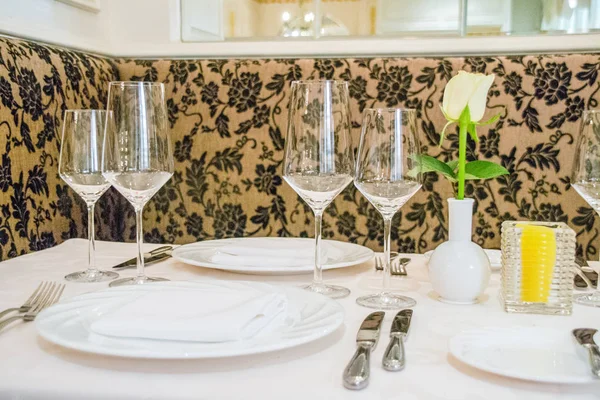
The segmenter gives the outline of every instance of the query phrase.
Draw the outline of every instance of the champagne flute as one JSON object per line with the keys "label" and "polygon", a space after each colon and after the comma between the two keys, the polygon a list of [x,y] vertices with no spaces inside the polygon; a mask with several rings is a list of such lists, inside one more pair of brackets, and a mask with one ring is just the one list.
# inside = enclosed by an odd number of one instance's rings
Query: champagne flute
{"label": "champagne flute", "polygon": [[63,123],[60,157],[59,162],[59,176],[86,202],[88,214],[88,266],[86,271],[72,273],[65,276],[66,280],[76,282],[98,282],[115,279],[119,276],[116,272],[108,271],[101,271],[95,266],[94,215],[94,207],[96,202],[110,186],[110,185],[102,175],[101,170],[102,147],[105,129],[106,110],[66,110]]}
{"label": "champagne flute", "polygon": [[284,179],[302,198],[311,208],[315,216],[315,262],[313,282],[305,289],[334,298],[341,298],[349,295],[349,289],[339,286],[323,284],[322,275],[321,228],[323,211],[352,180],[354,162],[350,134],[351,127],[350,123],[348,87],[346,82],[326,80],[324,81],[296,81],[292,82],[284,164]]}
{"label": "champagne flute", "polygon": [[163,83],[138,82],[111,82],[108,91],[107,117],[102,168],[103,176],[133,205],[136,214],[137,260],[137,277],[125,278],[111,282],[110,286],[134,285],[167,280],[163,278],[147,277],[144,272],[142,213],[145,203],[172,177],[174,169],[173,155],[167,123],[168,118],[166,109],[164,87]]}
{"label": "champagne flute", "polygon": [[390,278],[390,256],[391,224],[394,214],[421,188],[421,175],[417,160],[419,149],[416,126],[416,114],[414,110],[392,109],[367,109],[364,113],[360,143],[358,152],[354,182],[357,188],[382,215],[384,222],[384,266],[383,289],[381,293],[363,296],[357,299],[358,304],[367,307],[381,309],[395,309],[413,307],[416,303],[414,299],[389,292]]}
{"label": "champagne flute", "polygon": [[[579,135],[577,143],[571,179],[572,186],[596,212],[600,214],[600,110],[583,111]],[[600,307],[600,291],[597,286],[595,291],[574,296],[574,301],[579,304],[587,306]]]}

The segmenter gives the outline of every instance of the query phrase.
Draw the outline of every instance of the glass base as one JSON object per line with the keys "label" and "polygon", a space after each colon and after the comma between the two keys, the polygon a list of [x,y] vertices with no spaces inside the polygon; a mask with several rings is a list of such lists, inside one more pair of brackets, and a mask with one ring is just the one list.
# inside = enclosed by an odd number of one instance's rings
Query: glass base
{"label": "glass base", "polygon": [[65,276],[66,281],[85,283],[92,283],[113,280],[119,277],[118,273],[111,271],[92,270],[90,271],[86,270],[69,274]]}
{"label": "glass base", "polygon": [[350,290],[344,287],[334,285],[316,284],[313,283],[303,287],[303,289],[317,293],[322,294],[326,296],[334,299],[338,299],[346,297],[350,295]]}
{"label": "glass base", "polygon": [[136,285],[141,285],[156,282],[170,281],[168,279],[157,277],[147,277],[145,276],[141,277],[137,277],[125,278],[119,279],[114,281],[109,284],[109,287],[129,286]]}
{"label": "glass base", "polygon": [[390,310],[414,307],[416,305],[416,301],[409,297],[387,292],[364,296],[357,298],[356,303],[367,308]]}
{"label": "glass base", "polygon": [[573,300],[577,304],[593,307],[600,307],[600,292],[596,291],[595,292],[582,294],[574,296]]}

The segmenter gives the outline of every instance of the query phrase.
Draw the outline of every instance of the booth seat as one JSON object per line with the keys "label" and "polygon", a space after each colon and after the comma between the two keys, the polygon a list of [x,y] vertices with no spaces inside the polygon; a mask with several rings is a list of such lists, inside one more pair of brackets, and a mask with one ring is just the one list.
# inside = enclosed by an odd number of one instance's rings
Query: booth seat
{"label": "booth seat", "polygon": [[[349,82],[354,145],[358,144],[363,109],[375,107],[416,108],[422,150],[445,161],[457,158],[457,130],[451,128],[444,143],[438,147],[439,133],[446,122],[439,108],[445,84],[459,69],[497,75],[489,95],[486,119],[500,113],[497,123],[479,128],[480,144],[469,141],[468,158],[501,162],[511,174],[491,181],[469,181],[467,195],[475,199],[473,240],[486,248],[499,248],[501,223],[506,220],[562,221],[578,232],[578,254],[594,259],[597,255],[599,226],[595,213],[570,185],[570,175],[582,110],[598,108],[600,57],[596,54],[426,58],[296,59],[158,60],[113,59],[7,37],[0,38],[0,144],[3,150],[0,171],[0,259],[56,245],[67,238],[86,236],[85,206],[57,175],[63,110],[74,108],[104,108],[110,80],[139,80],[164,82],[175,161],[175,175],[147,205],[143,216],[146,242],[181,243],[238,236],[313,236],[313,213],[281,177],[290,83],[299,79],[337,79]],[[447,198],[454,196],[451,184],[434,174],[426,174],[422,189],[397,214],[392,232],[392,249],[404,252],[425,252],[447,239]],[[382,218],[354,187],[350,186],[325,210],[323,238],[356,242],[380,251],[383,240]],[[99,240],[134,241],[134,209],[112,189],[99,201],[96,217]]]}
{"label": "booth seat", "polygon": [[69,238],[86,236],[86,206],[58,175],[58,168],[63,112],[67,109],[101,108],[105,106],[109,81],[119,79],[118,63],[109,59],[53,46],[42,45],[34,42],[4,37],[0,38],[0,260],[53,246]]}

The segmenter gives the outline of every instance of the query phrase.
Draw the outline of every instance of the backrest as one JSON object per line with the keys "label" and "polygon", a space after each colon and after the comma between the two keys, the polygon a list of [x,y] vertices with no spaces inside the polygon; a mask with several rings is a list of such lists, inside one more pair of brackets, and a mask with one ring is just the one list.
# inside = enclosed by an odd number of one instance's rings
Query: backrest
{"label": "backrest", "polygon": [[109,59],[66,49],[0,36],[0,147],[1,151],[0,170],[0,260],[28,252],[47,248],[72,237],[86,237],[87,220],[81,216],[85,213],[84,204],[58,176],[58,165],[63,113],[64,109],[105,108],[107,82],[120,79],[115,64]]}
{"label": "backrest", "polygon": [[[469,181],[466,193],[476,199],[473,239],[485,247],[498,247],[501,221],[516,219],[567,222],[578,234],[578,253],[593,258],[597,252],[598,226],[595,212],[570,187],[570,169],[582,110],[598,107],[600,56],[592,54],[580,54],[547,56],[412,58],[239,60],[115,60],[48,45],[4,37],[0,39],[0,144],[3,150],[0,162],[0,259],[48,247],[71,237],[85,237],[87,221],[82,216],[84,205],[57,175],[63,110],[71,108],[104,108],[109,80],[151,80],[167,84],[169,117],[175,152],[176,174],[144,210],[146,241],[184,243],[191,241],[234,236],[313,236],[313,218],[310,210],[281,178],[290,82],[297,79],[341,79],[349,81],[354,143],[358,143],[362,111],[367,107],[405,107],[417,109],[422,150],[443,160],[456,159],[457,133],[453,127],[442,146],[438,147],[439,134],[445,122],[439,107],[445,83],[459,70],[493,73],[497,76],[489,98],[486,118],[500,112],[501,118],[493,125],[479,128],[480,144],[470,143],[468,158],[501,162],[512,174],[490,181]],[[429,250],[447,238],[446,198],[453,196],[453,186],[434,174],[428,174],[422,190],[399,211],[392,229],[394,249],[409,252]],[[360,243],[376,249],[382,249],[382,219],[352,185],[326,210],[323,237]],[[97,226],[100,239],[126,241],[134,239],[132,206],[112,190],[100,199]]]}
{"label": "backrest", "polygon": [[[457,132],[452,128],[442,146],[438,147],[439,133],[446,122],[439,108],[445,84],[459,70],[497,74],[491,90],[485,120],[498,112],[502,115],[495,124],[478,128],[482,141],[477,145],[469,140],[468,158],[498,161],[510,171],[510,175],[489,181],[469,181],[466,194],[476,200],[473,239],[484,247],[500,247],[500,223],[506,220],[522,219],[566,222],[577,231],[579,243],[578,253],[596,254],[598,231],[596,213],[571,189],[569,177],[581,113],[585,109],[598,107],[600,56],[588,54],[546,56],[413,58],[238,60],[121,60],[118,65],[122,80],[152,80],[166,83],[170,124],[175,153],[175,176],[151,201],[145,211],[145,236],[147,241],[185,243],[198,240],[236,236],[312,236],[312,212],[281,178],[290,82],[299,79],[341,79],[349,81],[354,144],[358,144],[362,111],[367,107],[404,107],[417,109],[422,150],[445,161],[457,157]],[[434,174],[428,174],[422,189],[399,211],[393,226],[393,251],[420,252],[431,249],[447,238],[446,198],[454,196],[452,185]],[[382,218],[352,185],[326,210],[323,237],[360,243],[381,250],[383,237]],[[113,226],[103,225],[104,238],[132,236],[131,218],[116,231]]]}

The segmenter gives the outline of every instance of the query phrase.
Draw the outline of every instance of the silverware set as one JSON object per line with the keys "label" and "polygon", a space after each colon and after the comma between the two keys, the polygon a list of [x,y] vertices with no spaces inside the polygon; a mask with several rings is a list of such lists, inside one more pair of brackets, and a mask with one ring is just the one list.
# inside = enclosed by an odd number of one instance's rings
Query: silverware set
{"label": "silverware set", "polygon": [[[343,386],[351,390],[360,390],[366,388],[369,384],[371,369],[371,354],[375,349],[378,343],[385,314],[382,310],[368,315],[361,324],[356,337],[356,349],[354,354],[343,371]],[[64,284],[52,282],[42,282],[25,301],[22,305],[6,309],[0,312],[0,331],[13,322],[20,320],[27,322],[33,321],[41,311],[59,301],[65,288]],[[406,358],[404,344],[409,331],[414,310],[408,309],[403,309],[396,314],[392,322],[389,335],[390,339],[382,358],[382,366],[384,370],[393,372],[404,370],[406,363]],[[579,328],[572,331],[573,337],[581,348],[586,350],[592,374],[600,379],[600,348],[593,339],[598,330],[590,328]],[[144,255],[152,261],[161,260],[170,256],[172,246],[164,246]],[[399,259],[397,265],[405,266],[411,259]],[[376,265],[380,265],[382,260],[376,259]]]}
{"label": "silverware set", "polygon": [[[362,323],[359,329],[356,340],[356,351],[343,372],[343,383],[346,388],[352,390],[361,390],[368,386],[370,375],[370,363],[371,353],[376,347],[380,334],[381,327],[385,314],[382,310],[369,314]],[[405,367],[406,361],[404,346],[404,341],[408,333],[413,312],[408,308],[397,313],[393,320],[390,335],[390,341],[384,353],[382,361],[383,368],[388,371],[400,371]]]}
{"label": "silverware set", "polygon": [[[167,246],[162,246],[143,254],[144,258],[144,264],[146,265],[158,262],[171,257],[174,246],[166,245]],[[137,258],[133,258],[112,267],[112,268],[117,269],[122,269],[133,268],[137,266]]]}
{"label": "silverware set", "polygon": [[0,330],[15,321],[22,320],[26,322],[33,321],[42,310],[56,303],[61,297],[66,285],[52,282],[42,282],[25,302],[19,307],[9,308],[1,312],[0,313],[0,319],[16,311],[19,315],[9,317],[0,321]]}
{"label": "silverware set", "polygon": [[[396,257],[392,259],[390,266],[391,274],[397,276],[407,276],[406,266],[410,263],[411,259],[404,257],[400,258]],[[376,256],[375,261],[375,267],[377,271],[382,271],[384,267],[384,262],[382,258]]]}

